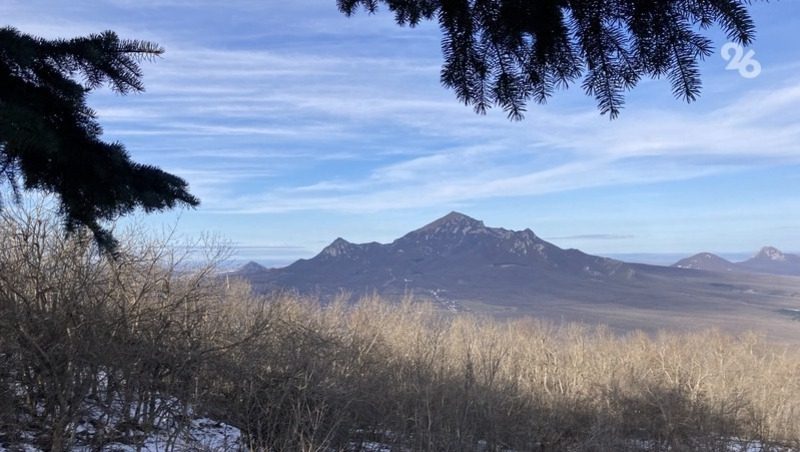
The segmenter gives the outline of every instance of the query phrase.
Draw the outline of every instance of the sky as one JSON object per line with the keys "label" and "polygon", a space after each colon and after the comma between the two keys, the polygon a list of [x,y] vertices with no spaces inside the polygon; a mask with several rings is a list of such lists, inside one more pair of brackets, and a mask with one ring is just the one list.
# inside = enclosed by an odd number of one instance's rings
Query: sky
{"label": "sky", "polygon": [[768,244],[793,253],[800,250],[800,47],[796,46],[800,20],[800,0],[755,3],[751,8],[758,34],[751,49],[762,70],[755,78],[728,69],[720,51],[726,40],[721,31],[711,30],[718,51],[702,63],[703,89],[700,99],[690,104],[674,98],[666,80],[643,80],[629,95],[621,117],[610,122],[577,85],[555,93],[546,105],[530,104],[524,121],[510,121],[500,109],[478,116],[439,83],[441,34],[434,22],[411,28],[397,26],[388,10],[346,17],[337,10],[335,0],[235,0],[224,2],[201,0],[138,0],[76,1],[6,0],[0,4],[2,23],[45,38],[72,37],[114,29],[121,37],[158,42],[167,52],[155,61],[143,63],[145,93],[122,96],[103,89],[89,95],[107,141],[122,141],[135,161],[154,165],[184,178],[201,201],[200,207],[122,219],[121,223],[137,221],[152,229],[172,228],[183,237],[213,234],[231,242],[235,258],[279,266],[314,255],[338,236],[353,242],[389,242],[454,210],[484,221],[489,226],[531,230],[560,247],[613,256],[644,256],[653,261],[705,251],[743,257]]}

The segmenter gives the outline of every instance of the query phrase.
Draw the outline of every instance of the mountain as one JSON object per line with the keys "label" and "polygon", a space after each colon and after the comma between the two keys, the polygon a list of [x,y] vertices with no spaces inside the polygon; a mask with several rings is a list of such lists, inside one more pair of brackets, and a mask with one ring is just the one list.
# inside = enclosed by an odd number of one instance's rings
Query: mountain
{"label": "mountain", "polygon": [[681,260],[674,264],[673,267],[718,272],[737,272],[762,273],[780,275],[800,276],[800,255],[786,254],[775,248],[767,246],[761,249],[753,258],[740,262],[731,262],[710,253],[701,253]]}
{"label": "mountain", "polygon": [[705,271],[724,272],[743,271],[736,264],[714,254],[706,252],[703,252],[681,260],[672,265],[675,267],[687,269],[701,270]]}
{"label": "mountain", "polygon": [[773,247],[763,247],[759,253],[752,258],[740,263],[739,266],[744,269],[757,272],[786,275],[800,275],[800,256],[792,254],[786,254]]}
{"label": "mountain", "polygon": [[[607,325],[614,331],[625,332],[637,329],[654,332],[664,328],[682,331],[713,327],[735,334],[754,329],[776,340],[800,344],[800,331],[794,319],[800,306],[800,278],[748,272],[728,271],[729,265],[739,266],[714,257],[692,256],[683,268],[636,264],[587,254],[575,249],[563,249],[540,238],[530,229],[516,231],[492,227],[458,212],[453,212],[384,245],[376,242],[357,244],[338,237],[312,259],[301,259],[286,267],[265,269],[251,264],[232,274],[248,280],[256,292],[291,291],[328,301],[343,295],[352,299],[374,294],[396,301],[410,294],[417,300],[428,300],[448,310],[473,312],[513,318],[528,314],[556,322],[568,321]],[[694,271],[705,261],[714,262],[725,271]],[[765,252],[765,256],[776,262],[794,262],[788,255]],[[765,265],[761,256],[752,265]]]}
{"label": "mountain", "polygon": [[635,270],[629,265],[612,259],[589,255],[574,249],[564,250],[538,237],[529,229],[518,231],[488,227],[484,223],[456,211],[405,235],[388,244],[371,243],[357,244],[338,238],[311,259],[298,261],[287,267],[246,275],[257,289],[263,291],[287,288],[328,298],[347,291],[357,296],[373,293],[396,297],[409,293],[437,300],[474,299],[508,299],[553,297],[592,287],[599,282],[616,283],[634,278]]}
{"label": "mountain", "polygon": [[240,267],[235,273],[240,276],[247,275],[258,274],[267,271],[267,268],[253,261],[251,261]]}

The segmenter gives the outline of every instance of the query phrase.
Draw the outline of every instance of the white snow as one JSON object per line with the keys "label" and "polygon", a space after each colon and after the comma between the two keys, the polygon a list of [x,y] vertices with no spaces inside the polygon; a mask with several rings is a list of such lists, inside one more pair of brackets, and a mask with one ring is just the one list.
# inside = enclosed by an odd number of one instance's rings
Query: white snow
{"label": "white snow", "polygon": [[[171,438],[168,432],[160,431],[151,435],[145,439],[140,448],[135,445],[116,443],[108,443],[100,450],[106,452],[150,452],[183,451],[188,450],[210,452],[230,452],[242,450],[241,433],[239,429],[230,425],[207,418],[198,418],[191,421],[190,428],[184,433]],[[45,452],[29,443],[14,444],[13,448],[9,449],[0,444],[0,452]],[[92,447],[79,445],[72,448],[71,452],[90,452],[96,450]],[[33,435],[25,435],[29,441],[33,442]]]}

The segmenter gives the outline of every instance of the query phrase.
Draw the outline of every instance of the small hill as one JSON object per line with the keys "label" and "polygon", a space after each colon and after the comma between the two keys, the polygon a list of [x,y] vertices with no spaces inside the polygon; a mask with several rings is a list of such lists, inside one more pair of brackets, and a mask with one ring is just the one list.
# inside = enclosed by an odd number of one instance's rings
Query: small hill
{"label": "small hill", "polygon": [[267,271],[268,269],[260,264],[253,261],[250,261],[238,269],[234,272],[231,273],[238,276],[243,276],[253,274],[258,274]]}
{"label": "small hill", "polygon": [[714,254],[706,252],[703,252],[681,260],[674,264],[672,266],[679,268],[719,272],[726,272],[743,271],[736,264]]}

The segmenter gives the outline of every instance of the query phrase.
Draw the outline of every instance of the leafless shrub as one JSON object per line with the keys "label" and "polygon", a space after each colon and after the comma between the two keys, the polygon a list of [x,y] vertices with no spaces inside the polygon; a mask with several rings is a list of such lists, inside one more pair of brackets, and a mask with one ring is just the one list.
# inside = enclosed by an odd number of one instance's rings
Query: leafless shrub
{"label": "leafless shrub", "polygon": [[96,447],[111,441],[136,442],[158,427],[180,432],[192,405],[202,397],[200,379],[212,358],[246,340],[260,318],[250,317],[246,329],[224,321],[233,315],[228,298],[235,295],[239,304],[247,303],[245,292],[217,284],[213,261],[200,265],[187,265],[186,254],[179,255],[167,240],[147,239],[139,229],[128,231],[116,258],[101,253],[87,234],[78,231],[68,236],[42,202],[23,207],[5,206],[0,216],[0,334],[2,357],[0,365],[1,390],[5,395],[0,419],[16,427],[3,430],[38,432],[37,443],[46,450],[61,451],[78,441],[79,426],[91,422],[91,441]]}
{"label": "leafless shrub", "polygon": [[529,321],[504,323],[466,316],[448,317],[428,306],[408,301],[397,306],[369,298],[355,306],[335,305],[324,309],[313,303],[286,296],[270,301],[268,333],[226,357],[225,371],[211,377],[216,397],[207,401],[228,421],[243,428],[253,448],[268,446],[274,450],[353,450],[375,441],[408,450],[722,450],[742,438],[758,441],[764,448],[800,445],[796,415],[800,406],[800,383],[796,378],[800,363],[798,354],[769,344],[750,334],[736,339],[713,331],[692,335],[665,334],[654,339],[639,333],[620,338],[601,328],[557,327]]}

